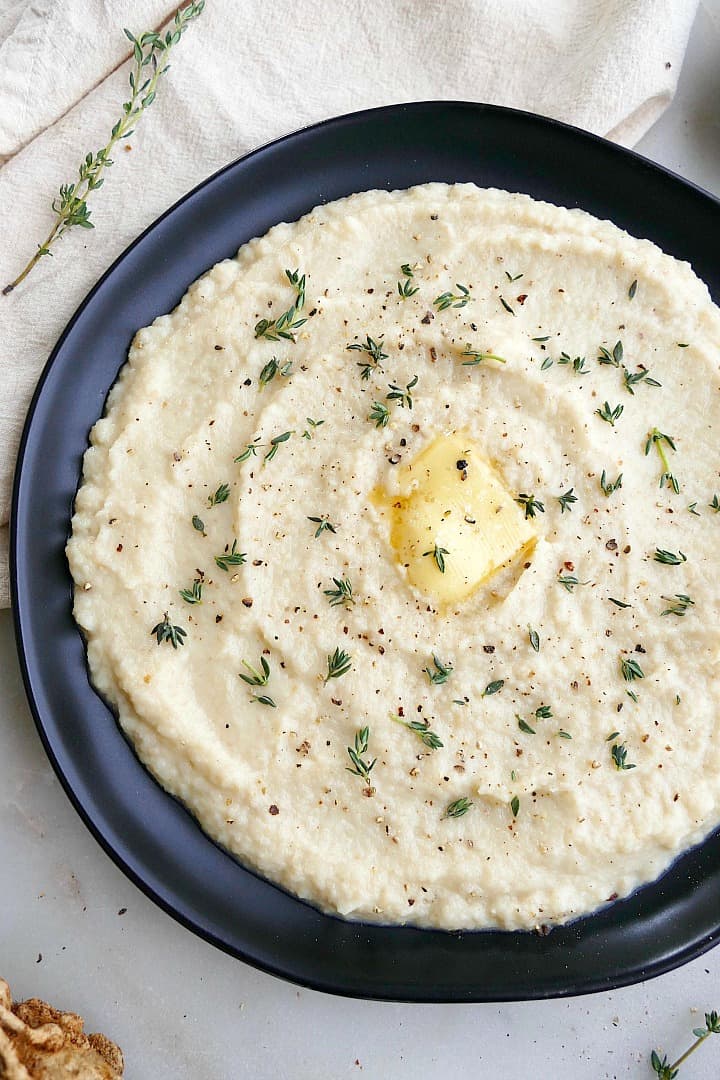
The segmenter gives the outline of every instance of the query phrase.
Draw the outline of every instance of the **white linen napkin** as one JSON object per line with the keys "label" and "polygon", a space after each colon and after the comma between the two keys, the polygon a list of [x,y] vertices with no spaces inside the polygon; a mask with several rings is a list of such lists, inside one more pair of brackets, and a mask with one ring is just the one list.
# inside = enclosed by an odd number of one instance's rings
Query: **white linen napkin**
{"label": "white linen napkin", "polygon": [[[629,146],[641,137],[672,99],[698,0],[334,0],[207,0],[205,10],[179,43],[158,94],[90,204],[96,231],[71,230],[13,294],[0,297],[0,606],[8,605],[7,532],[12,474],[23,421],[36,380],[61,331],[90,287],[127,244],[170,204],[211,172],[257,145],[299,127],[341,113],[395,102],[430,99],[467,99],[518,107],[569,122]],[[50,203],[61,183],[72,180],[85,153],[104,145],[126,97],[130,44],[121,31],[159,28],[175,9],[165,0],[0,0],[0,286],[13,279],[51,226]]]}

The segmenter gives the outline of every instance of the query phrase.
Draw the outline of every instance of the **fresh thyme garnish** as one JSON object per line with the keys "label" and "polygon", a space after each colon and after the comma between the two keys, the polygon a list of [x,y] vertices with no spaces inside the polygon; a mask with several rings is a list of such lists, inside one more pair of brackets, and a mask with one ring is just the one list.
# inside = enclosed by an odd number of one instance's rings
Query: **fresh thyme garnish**
{"label": "fresh thyme garnish", "polygon": [[387,406],[383,402],[375,401],[372,406],[367,419],[375,423],[376,428],[381,428],[387,426],[390,416],[390,412]]}
{"label": "fresh thyme garnish", "polygon": [[661,488],[666,485],[672,489],[676,494],[679,493],[679,485],[675,476],[671,473],[666,451],[663,444],[665,444],[675,453],[676,447],[673,437],[662,433],[655,426],[649,432],[645,447],[645,455],[648,455],[652,446],[655,445],[664,470],[661,476],[659,485]]}
{"label": "fresh thyme garnish", "polygon": [[632,607],[632,605],[626,602],[624,602],[612,597],[608,597],[608,600],[619,608],[623,609]]}
{"label": "fresh thyme garnish", "polygon": [[237,539],[234,539],[231,548],[225,547],[225,553],[219,556],[215,556],[215,562],[218,567],[227,573],[229,566],[242,565],[246,560],[246,554],[237,552]]}
{"label": "fresh thyme garnish", "polygon": [[694,606],[694,602],[690,597],[685,594],[675,594],[675,598],[665,597],[661,597],[670,604],[667,608],[660,613],[664,616],[670,614],[678,616],[685,616],[689,606]]}
{"label": "fresh thyme garnish", "polygon": [[620,733],[618,731],[614,731],[607,736],[605,740],[606,742],[610,742],[617,738],[618,737]]}
{"label": "fresh thyme garnish", "polygon": [[288,361],[281,365],[278,363],[277,358],[274,356],[267,362],[262,369],[258,380],[261,390],[274,379],[279,371],[282,377],[286,377],[290,375],[292,370],[292,361]]}
{"label": "fresh thyme garnish", "polygon": [[504,298],[502,295],[499,295],[499,299],[504,309],[510,314],[514,316],[516,314],[514,310],[508,302]]}
{"label": "fresh thyme garnish", "polygon": [[524,508],[524,515],[526,519],[535,517],[537,512],[541,513],[545,512],[544,504],[538,500],[533,494],[520,493],[514,501]]}
{"label": "fresh thyme garnish", "polygon": [[273,459],[282,443],[288,441],[294,432],[292,431],[287,431],[270,439],[270,448],[264,457],[263,464]]}
{"label": "fresh thyme garnish", "polygon": [[208,509],[225,502],[229,497],[230,489],[228,484],[222,483],[217,489],[214,494],[208,497]]}
{"label": "fresh thyme garnish", "polygon": [[389,384],[390,390],[386,395],[386,400],[396,401],[399,407],[406,407],[411,411],[413,407],[412,389],[418,384],[418,377],[416,374],[413,379],[406,385],[405,390],[394,384]]}
{"label": "fresh thyme garnish", "polygon": [[558,737],[568,740],[572,740],[572,735],[563,729],[559,729],[557,733],[556,733]]}
{"label": "fresh thyme garnish", "polygon": [[697,502],[692,502],[694,503],[689,504],[687,508],[688,512],[696,516],[701,516],[699,512],[696,508],[697,506]]}
{"label": "fresh thyme garnish", "polygon": [[259,436],[250,443],[246,444],[246,448],[239,456],[234,459],[235,463],[240,463],[245,461],[251,457],[256,457],[259,443]]}
{"label": "fresh thyme garnish", "polygon": [[494,695],[503,689],[505,680],[499,679],[490,682],[486,687],[482,695],[484,697]]}
{"label": "fresh thyme garnish", "polygon": [[324,595],[328,598],[330,606],[342,605],[347,608],[355,603],[355,599],[352,594],[352,586],[349,579],[342,579],[333,578],[335,589],[324,589]]}
{"label": "fresh thyme garnish", "polygon": [[604,407],[595,410],[596,413],[600,418],[614,427],[616,421],[622,414],[624,410],[624,406],[620,403],[611,409],[608,402],[606,401],[603,406]]}
{"label": "fresh thyme garnish", "polygon": [[306,519],[317,525],[317,528],[314,535],[315,539],[319,537],[324,530],[334,534],[336,533],[336,526],[329,521],[328,517],[324,515],[325,516],[308,516]]}
{"label": "fresh thyme garnish", "polygon": [[546,356],[543,360],[540,371],[544,371],[548,369],[553,365],[554,361],[550,356]]}
{"label": "fresh thyme garnish", "polygon": [[631,301],[635,297],[637,289],[638,282],[636,278],[631,284],[628,290],[628,297]]}
{"label": "fresh thyme garnish", "polygon": [[566,353],[563,351],[557,361],[558,365],[572,365],[573,371],[577,374],[588,374],[590,369],[585,366],[585,358],[578,356],[572,358]]}
{"label": "fresh thyme garnish", "polygon": [[473,350],[469,342],[467,343],[465,349],[461,354],[462,357],[468,357],[463,361],[462,366],[477,366],[487,360],[495,361],[505,365],[506,360],[496,354]]}
{"label": "fresh thyme garnish", "polygon": [[528,634],[530,643],[532,647],[535,652],[539,652],[540,648],[540,639],[539,635],[537,631],[528,626]]}
{"label": "fresh thyme garnish", "polygon": [[651,1066],[659,1080],[673,1080],[678,1074],[680,1067],[697,1048],[712,1034],[720,1034],[720,1016],[716,1010],[705,1014],[705,1027],[692,1029],[695,1040],[687,1050],[672,1064],[668,1064],[666,1054],[661,1059],[655,1049],[651,1054]]}
{"label": "fresh thyme garnish", "polygon": [[367,754],[369,743],[369,728],[365,726],[356,732],[353,747],[347,747],[347,752],[353,767],[346,767],[346,771],[359,777],[370,787],[370,774],[378,759],[367,761],[363,756]]}
{"label": "fresh thyme garnish", "polygon": [[440,572],[445,574],[445,560],[444,556],[451,554],[448,550],[435,544],[433,549],[427,551],[422,553],[422,557],[432,556]]}
{"label": "fresh thyme garnish", "polygon": [[519,798],[515,794],[510,801],[510,807],[514,818],[517,818],[519,813],[520,807],[520,802]]}
{"label": "fresh thyme garnish", "polygon": [[275,702],[269,695],[252,695],[253,702],[254,700],[261,704],[275,708],[278,708]]}
{"label": "fresh thyme garnish", "polygon": [[662,549],[656,549],[653,560],[665,565],[672,565],[677,566],[687,561],[687,557],[681,550],[677,553]]}
{"label": "fresh thyme garnish", "polygon": [[644,679],[645,675],[637,660],[634,658],[621,657],[620,660],[621,673],[624,680],[628,682]]}
{"label": "fresh thyme garnish", "polygon": [[519,714],[516,714],[516,718],[518,722],[518,726],[521,731],[527,734],[533,735],[537,734],[536,733],[535,729],[530,726]]}
{"label": "fresh thyme garnish", "polygon": [[623,473],[619,474],[615,481],[610,481],[606,476],[606,471],[603,470],[600,481],[600,487],[604,494],[609,497],[609,496],[622,487]]}
{"label": "fresh thyme garnish", "polygon": [[554,717],[550,706],[546,705],[542,705],[535,710],[535,715],[537,719],[548,719]]}
{"label": "fresh thyme garnish", "polygon": [[507,271],[505,271],[505,275],[507,279],[510,283],[514,283],[516,281],[520,279],[524,276],[522,272],[518,274],[513,276]]}
{"label": "fresh thyme garnish", "polygon": [[401,272],[406,280],[397,282],[398,293],[401,299],[406,299],[414,295],[419,291],[419,287],[413,284],[414,276],[414,269],[408,264],[401,265]]}
{"label": "fresh thyme garnish", "polygon": [[179,594],[183,600],[190,604],[198,604],[202,603],[202,596],[203,582],[201,578],[196,578],[193,582],[191,589],[185,589],[179,590]]}
{"label": "fresh thyme garnish", "polygon": [[532,342],[540,343],[544,343],[550,340],[550,335],[545,335],[547,336],[542,336],[530,338]]}
{"label": "fresh thyme garnish", "polygon": [[708,505],[715,513],[720,512],[720,500],[717,494],[714,494],[712,502]]}
{"label": "fresh thyme garnish", "polygon": [[461,308],[465,307],[472,298],[470,294],[469,288],[461,284],[456,283],[455,287],[458,291],[457,295],[449,291],[442,294],[433,300],[433,304],[437,307],[440,313],[450,307]]}
{"label": "fresh thyme garnish", "polygon": [[164,642],[169,642],[174,649],[185,644],[184,639],[187,635],[187,631],[181,627],[170,623],[168,612],[165,612],[163,620],[153,627],[150,634],[156,636],[158,646]]}
{"label": "fresh thyme garnish", "polygon": [[461,797],[447,805],[443,818],[459,818],[465,815],[473,805],[472,800],[467,797]]}
{"label": "fresh thyme garnish", "polygon": [[624,386],[631,395],[634,395],[634,386],[640,383],[650,386],[661,388],[662,384],[650,376],[649,370],[645,368],[641,368],[638,372],[632,373],[625,367],[623,374]]}
{"label": "fresh thyme garnish", "polygon": [[194,529],[199,532],[204,533],[205,527],[204,523],[197,515],[193,515],[191,522]]}
{"label": "fresh thyme garnish", "polygon": [[365,343],[355,343],[347,346],[347,351],[358,351],[365,352],[369,359],[366,361],[357,365],[361,368],[361,380],[368,381],[375,370],[382,372],[382,361],[388,358],[388,354],[383,353],[383,347],[384,339],[382,336],[377,342],[368,335],[366,339]]}
{"label": "fresh thyme garnish", "polygon": [[190,23],[200,15],[204,6],[204,0],[196,0],[176,12],[173,26],[164,36],[154,31],[147,31],[137,38],[127,29],[123,30],[133,47],[134,67],[129,76],[130,99],[122,105],[122,116],[113,126],[108,143],[94,154],[90,151],[79,166],[77,182],[61,185],[58,197],[51,203],[55,220],[47,237],[18,276],[2,290],[6,296],[21,283],[43,256],[52,255],[51,246],[66,232],[76,225],[87,230],[94,228],[87,204],[88,197],[104,183],[103,171],[114,164],[111,154],[117,143],[133,134],[134,128],[142,114],[155,100],[158,81],[168,70],[167,58],[173,47],[177,45]]}
{"label": "fresh thyme garnish", "polygon": [[429,720],[417,721],[408,721],[396,714],[391,714],[392,719],[417,735],[426,747],[432,750],[440,748],[444,745],[436,733],[430,730]]}
{"label": "fresh thyme garnish", "polygon": [[571,508],[571,505],[578,501],[577,497],[574,494],[574,489],[571,487],[568,491],[557,496],[557,498],[561,508],[561,514],[566,511],[570,512]]}
{"label": "fresh thyme garnish", "polygon": [[453,667],[450,663],[444,664],[434,653],[432,659],[433,660],[434,670],[428,665],[424,670],[428,676],[431,683],[438,685],[446,683],[453,671]]}
{"label": "fresh thyme garnish", "polygon": [[622,343],[619,339],[616,343],[611,352],[606,347],[600,347],[597,362],[602,365],[609,365],[618,368],[622,364],[624,351]]}
{"label": "fresh thyme garnish", "polygon": [[352,661],[350,654],[336,647],[333,654],[328,654],[327,659],[327,674],[324,678],[324,683],[326,683],[331,679],[341,677],[351,669]]}
{"label": "fresh thyme garnish", "polygon": [[246,661],[242,661],[243,665],[250,674],[239,673],[239,677],[250,686],[264,686],[268,684],[270,673],[270,667],[268,662],[263,655],[260,660],[261,671],[259,671]]}
{"label": "fresh thyme garnish", "polygon": [[589,584],[589,581],[580,581],[575,575],[565,574],[558,572],[557,582],[561,585],[569,592],[573,592],[576,586],[581,585],[581,586]]}
{"label": "fresh thyme garnish", "polygon": [[297,318],[305,303],[306,275],[300,276],[298,268],[294,271],[286,269],[285,274],[290,284],[296,292],[296,298],[294,304],[279,316],[277,320],[260,319],[255,326],[255,338],[264,338],[271,341],[282,339],[295,343],[296,339],[294,332],[307,322],[307,318]]}
{"label": "fresh thyme garnish", "polygon": [[624,744],[614,744],[611,748],[611,753],[612,759],[616,767],[620,771],[625,771],[636,768],[635,764],[627,762],[627,750]]}
{"label": "fresh thyme garnish", "polygon": [[310,417],[306,417],[309,428],[303,431],[302,438],[310,440],[314,437],[315,430],[320,426],[321,426],[326,422],[323,420],[314,420]]}

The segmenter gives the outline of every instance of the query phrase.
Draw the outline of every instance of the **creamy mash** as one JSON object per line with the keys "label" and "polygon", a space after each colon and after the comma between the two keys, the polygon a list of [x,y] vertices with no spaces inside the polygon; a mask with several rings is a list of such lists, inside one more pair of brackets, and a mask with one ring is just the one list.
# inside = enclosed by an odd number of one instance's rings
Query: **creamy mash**
{"label": "creamy mash", "polygon": [[203,829],[243,863],[316,905],[349,918],[450,928],[548,926],[586,913],[655,877],[720,821],[719,549],[720,313],[691,269],[605,221],[496,190],[432,184],[401,192],[368,192],[316,209],[297,223],[279,225],[193,284],[176,310],[138,333],[87,451],[67,553],[75,583],[75,616],[86,637],[92,681],[113,705],[142,762],[196,817]]}

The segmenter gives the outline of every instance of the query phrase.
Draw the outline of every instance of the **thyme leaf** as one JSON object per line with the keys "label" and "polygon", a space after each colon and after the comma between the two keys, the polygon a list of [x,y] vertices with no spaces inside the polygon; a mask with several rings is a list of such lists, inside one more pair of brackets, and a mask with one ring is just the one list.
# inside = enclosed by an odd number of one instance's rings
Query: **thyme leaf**
{"label": "thyme leaf", "polygon": [[247,444],[243,452],[234,459],[235,463],[241,463],[247,460],[251,457],[257,456],[257,452],[259,443],[259,436],[251,442]]}
{"label": "thyme leaf", "polygon": [[477,366],[486,361],[495,361],[502,364],[506,363],[505,359],[493,353],[478,351],[473,349],[469,343],[467,343],[465,349],[460,355],[469,359],[463,360],[462,366]]}
{"label": "thyme leaf", "polygon": [[357,731],[354,738],[354,745],[346,749],[353,767],[346,767],[346,771],[361,778],[370,788],[370,775],[376,763],[376,758],[371,761],[365,760],[369,745],[369,727],[365,726]]}
{"label": "thyme leaf", "polygon": [[635,764],[627,762],[627,748],[622,744],[614,744],[611,748],[611,756],[616,768],[620,771],[625,771],[636,768]]}
{"label": "thyme leaf", "polygon": [[310,441],[313,437],[316,429],[324,424],[326,420],[315,420],[309,417],[305,418],[310,428],[304,430],[301,437]]}
{"label": "thyme leaf", "polygon": [[673,1063],[669,1065],[666,1054],[661,1058],[656,1050],[652,1051],[650,1060],[652,1068],[657,1075],[658,1080],[673,1080],[678,1074],[679,1068],[698,1047],[712,1034],[720,1034],[720,1015],[714,1010],[705,1014],[705,1027],[692,1029],[695,1040],[687,1050]]}
{"label": "thyme leaf", "polygon": [[306,274],[301,276],[298,269],[293,271],[286,269],[285,274],[296,295],[294,303],[275,320],[260,319],[256,324],[254,332],[256,339],[264,338],[271,341],[283,339],[292,343],[296,342],[295,332],[307,322],[307,318],[298,318],[300,312],[304,306],[305,302]]}
{"label": "thyme leaf", "polygon": [[562,574],[562,572],[558,572],[557,582],[561,585],[569,592],[573,593],[576,586],[583,586],[589,584],[589,581],[580,581],[576,576],[567,574]]}
{"label": "thyme leaf", "polygon": [[388,408],[383,402],[375,401],[372,406],[367,418],[371,422],[375,423],[376,428],[381,428],[387,426],[390,416],[390,412]]}
{"label": "thyme leaf", "polygon": [[641,382],[648,386],[661,387],[662,384],[650,376],[649,369],[643,367],[633,374],[625,367],[623,371],[623,380],[625,388],[630,394],[634,396],[634,387]]}
{"label": "thyme leaf", "polygon": [[442,819],[451,818],[459,818],[465,815],[470,809],[474,805],[471,799],[467,797],[461,797],[448,804]]}
{"label": "thyme leaf", "polygon": [[321,535],[323,531],[328,531],[333,534],[336,534],[336,526],[331,523],[326,515],[321,516],[308,516],[306,519],[317,525],[314,535],[316,539]]}
{"label": "thyme leaf", "polygon": [[432,750],[438,749],[443,747],[443,743],[436,733],[430,730],[429,720],[417,721],[408,721],[396,714],[391,714],[391,719],[403,726],[417,735],[423,744]]}
{"label": "thyme leaf", "polygon": [[215,557],[215,562],[218,567],[227,573],[229,566],[242,565],[246,560],[246,553],[239,553],[237,550],[237,539],[234,539],[231,548],[225,547],[225,552],[221,555]]}
{"label": "thyme leaf", "polygon": [[540,648],[540,638],[538,632],[529,626],[528,627],[528,631],[529,641],[532,647],[535,652],[539,652]]}
{"label": "thyme leaf", "polygon": [[600,346],[597,361],[600,365],[609,365],[618,368],[622,365],[624,351],[622,341],[618,340],[611,352],[605,347]]}
{"label": "thyme leaf", "polygon": [[668,602],[669,606],[661,612],[662,617],[670,614],[681,617],[685,615],[689,606],[694,606],[694,602],[687,594],[675,594],[675,598],[665,597],[661,597]]}
{"label": "thyme leaf", "polygon": [[197,578],[193,581],[191,589],[185,589],[179,590],[180,597],[186,602],[192,605],[202,603],[202,596],[203,582],[201,578]]}
{"label": "thyme leaf", "polygon": [[431,669],[429,665],[423,670],[427,674],[431,684],[440,685],[446,683],[453,671],[453,666],[449,663],[444,663],[438,658],[436,654],[433,654],[432,659],[434,670]]}
{"label": "thyme leaf", "polygon": [[519,714],[516,714],[516,718],[518,722],[518,726],[521,731],[527,734],[534,735],[536,734],[536,730],[529,725]]}
{"label": "thyme leaf", "polygon": [[327,589],[323,591],[329,602],[330,606],[335,606],[342,605],[346,608],[351,607],[355,602],[353,595],[352,586],[349,579],[338,579],[333,577],[334,589]]}
{"label": "thyme leaf", "polygon": [[633,657],[621,657],[620,660],[621,673],[624,680],[628,682],[644,679],[645,675],[638,661]]}
{"label": "thyme leaf", "polygon": [[150,633],[156,637],[158,646],[166,641],[175,649],[185,644],[184,639],[187,635],[187,631],[181,627],[170,623],[168,612],[165,612],[162,621],[152,628]]}
{"label": "thyme leaf", "polygon": [[490,682],[486,687],[482,695],[484,697],[493,695],[499,692],[503,689],[505,683],[505,679],[499,679]]}
{"label": "thyme leaf", "polygon": [[433,303],[437,308],[440,313],[450,307],[459,308],[464,308],[472,298],[469,287],[456,283],[455,287],[458,291],[456,294],[449,291],[442,294],[433,300]]}
{"label": "thyme leaf", "polygon": [[197,515],[193,515],[191,522],[194,529],[199,532],[204,533],[205,527],[204,523]]}
{"label": "thyme leaf", "polygon": [[578,501],[577,497],[574,494],[574,489],[571,487],[568,491],[555,497],[557,498],[561,508],[561,514],[566,511],[570,512],[571,508],[571,505]]}
{"label": "thyme leaf", "polygon": [[412,389],[418,384],[418,377],[416,374],[413,379],[407,384],[404,390],[400,387],[394,384],[389,384],[390,390],[386,395],[386,399],[392,401],[396,401],[398,406],[403,408],[406,407],[411,411],[413,407],[413,402]]}
{"label": "thyme leaf", "polygon": [[687,561],[687,557],[681,550],[677,554],[671,551],[656,548],[653,559],[661,564],[677,566]]}
{"label": "thyme leaf", "polygon": [[518,818],[520,807],[520,802],[519,797],[516,795],[511,798],[510,803],[510,807],[514,818]]}
{"label": "thyme leaf", "polygon": [[351,655],[336,647],[333,653],[327,655],[327,674],[324,678],[325,685],[330,679],[339,678],[346,674],[352,668],[352,660]]}
{"label": "thyme leaf", "polygon": [[294,433],[293,431],[287,431],[270,439],[270,447],[263,460],[263,465],[274,458],[281,444],[287,442]]}
{"label": "thyme leaf", "polygon": [[250,686],[264,686],[268,684],[270,673],[270,667],[268,662],[264,656],[260,656],[260,663],[261,671],[259,671],[246,661],[242,661],[243,665],[250,674],[239,673],[239,677]]}
{"label": "thyme leaf", "polygon": [[230,490],[229,485],[225,483],[222,483],[213,494],[208,497],[208,509],[225,502],[229,498]]}
{"label": "thyme leaf", "polygon": [[600,481],[600,487],[604,494],[608,497],[622,487],[623,474],[621,472],[613,482],[609,480],[606,475],[606,471],[603,469]]}
{"label": "thyme leaf", "polygon": [[545,509],[544,504],[537,499],[534,494],[529,494],[521,493],[514,499],[524,510],[525,519],[534,518],[537,513],[544,513]]}
{"label": "thyme leaf", "polygon": [[445,573],[445,555],[451,554],[448,550],[435,544],[433,549],[427,551],[422,553],[422,557],[432,556],[435,562],[437,567],[441,573]]}
{"label": "thyme leaf", "polygon": [[622,414],[624,410],[624,406],[620,403],[611,409],[609,404],[606,400],[604,404],[601,408],[595,410],[595,413],[604,421],[615,427],[615,422]]}
{"label": "thyme leaf", "polygon": [[419,291],[419,287],[414,284],[414,268],[408,264],[403,264],[401,268],[401,272],[404,276],[404,281],[397,281],[397,288],[400,298],[404,300],[413,296]]}
{"label": "thyme leaf", "polygon": [[367,334],[365,343],[359,342],[351,344],[346,346],[347,351],[359,351],[367,354],[368,360],[357,365],[361,370],[361,379],[365,381],[369,380],[374,371],[383,371],[382,365],[382,361],[388,358],[388,354],[383,352],[384,337],[381,336],[377,342]]}

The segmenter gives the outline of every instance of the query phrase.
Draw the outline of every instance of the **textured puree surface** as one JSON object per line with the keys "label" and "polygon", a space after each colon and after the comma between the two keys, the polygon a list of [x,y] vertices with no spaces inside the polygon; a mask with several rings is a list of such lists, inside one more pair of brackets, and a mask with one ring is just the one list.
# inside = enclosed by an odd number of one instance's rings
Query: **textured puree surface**
{"label": "textured puree surface", "polygon": [[[433,184],[401,192],[369,192],[317,209],[296,224],[281,224],[194,283],[176,310],[138,333],[86,453],[68,553],[94,684],[117,708],[122,727],[161,784],[185,803],[208,833],[246,864],[321,907],[352,918],[445,927],[530,927],[572,919],[651,879],[720,820],[717,539],[720,314],[690,268],[604,221],[503,192]],[[408,495],[408,467],[437,441],[467,439],[465,465],[448,478],[448,518],[472,516],[457,491],[473,477],[473,461],[499,482],[496,506],[517,508],[526,543],[504,567],[486,577],[463,555],[479,584],[464,600],[442,602],[460,521],[415,556],[436,573],[430,591],[396,555],[394,506]]]}

